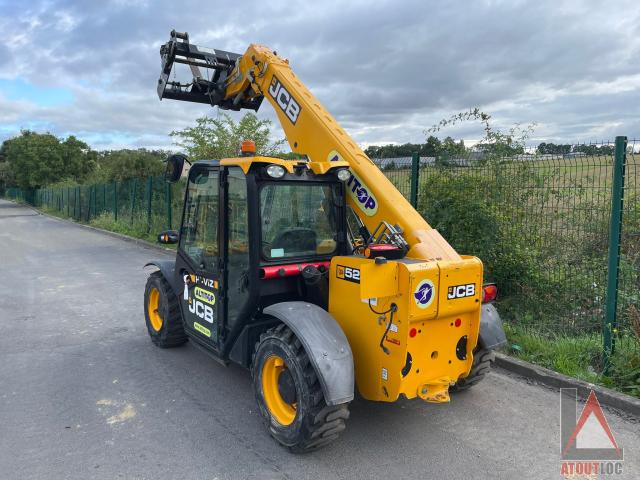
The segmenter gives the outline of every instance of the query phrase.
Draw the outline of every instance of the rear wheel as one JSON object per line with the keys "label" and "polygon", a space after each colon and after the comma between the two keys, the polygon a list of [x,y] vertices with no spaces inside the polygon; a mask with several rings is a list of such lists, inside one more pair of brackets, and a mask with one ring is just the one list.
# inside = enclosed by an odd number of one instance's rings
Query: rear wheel
{"label": "rear wheel", "polygon": [[184,330],[179,309],[178,299],[169,284],[160,272],[154,272],[149,276],[145,290],[144,300],[145,316],[146,323],[149,334],[153,343],[162,348],[167,348],[181,345],[187,341],[187,337]]}
{"label": "rear wheel", "polygon": [[495,360],[495,355],[492,350],[480,349],[474,355],[471,371],[467,377],[461,378],[457,381],[455,385],[450,388],[451,391],[463,391],[468,389],[480,382],[490,370],[492,365]]}
{"label": "rear wheel", "polygon": [[301,343],[289,328],[282,324],[261,335],[255,351],[252,366],[252,374],[256,398],[260,411],[271,434],[278,442],[295,452],[300,453],[317,449],[335,440],[341,431],[345,429],[345,421],[349,418],[348,403],[332,406],[327,405],[319,382],[313,367]]}

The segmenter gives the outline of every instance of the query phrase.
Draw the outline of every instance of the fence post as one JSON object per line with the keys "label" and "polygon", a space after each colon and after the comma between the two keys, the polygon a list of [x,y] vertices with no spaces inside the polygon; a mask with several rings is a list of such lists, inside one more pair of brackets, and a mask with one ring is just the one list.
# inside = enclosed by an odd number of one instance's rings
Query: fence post
{"label": "fence post", "polygon": [[98,187],[94,183],[91,187],[92,194],[93,208],[93,217],[95,218],[97,215],[98,208],[97,201],[97,195],[96,188]]}
{"label": "fence post", "polygon": [[410,196],[410,202],[414,208],[417,208],[418,204],[419,173],[419,166],[420,158],[418,153],[414,153],[412,156],[411,173]]}
{"label": "fence post", "polygon": [[147,232],[149,232],[151,227],[151,215],[152,201],[152,197],[153,177],[149,176],[147,180]]}
{"label": "fence post", "polygon": [[603,344],[604,373],[608,374],[610,367],[610,359],[615,350],[615,344],[614,331],[617,325],[617,311],[619,268],[621,236],[623,209],[627,136],[617,136],[615,140],[615,150],[612,193],[611,213],[609,234],[608,257],[608,270],[606,300],[606,311],[603,334]]}
{"label": "fence post", "polygon": [[78,205],[78,211],[76,214],[76,220],[80,221],[82,218],[82,193],[80,190],[80,186],[76,186],[76,198]]}
{"label": "fence post", "polygon": [[165,197],[167,212],[167,222],[168,224],[167,229],[171,230],[172,226],[172,191],[170,182],[165,182]]}
{"label": "fence post", "polygon": [[[89,188],[91,188],[90,193],[91,191],[91,198],[93,205],[93,214],[94,218],[96,217],[97,213],[97,200],[96,189],[96,185],[93,185]],[[89,221],[91,220],[91,216],[90,214],[88,220]],[[91,215],[91,210],[90,209],[90,213]]]}
{"label": "fence post", "polygon": [[86,217],[87,224],[90,220],[91,213],[92,207],[92,203],[93,197],[92,188],[90,185],[88,193],[89,198],[88,201],[88,207]]}
{"label": "fence post", "polygon": [[118,209],[117,180],[113,182],[114,198],[113,204],[114,210],[114,221],[116,221],[117,223],[118,217]]}
{"label": "fence post", "polygon": [[130,222],[132,226],[134,222],[134,213],[136,205],[137,189],[137,184],[138,180],[139,179],[135,178],[131,181],[133,182],[132,186],[131,205],[131,220]]}

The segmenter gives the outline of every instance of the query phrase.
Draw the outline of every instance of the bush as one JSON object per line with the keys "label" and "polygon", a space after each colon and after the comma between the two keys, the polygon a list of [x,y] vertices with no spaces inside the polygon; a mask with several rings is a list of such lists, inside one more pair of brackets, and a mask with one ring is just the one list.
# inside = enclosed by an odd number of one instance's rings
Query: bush
{"label": "bush", "polygon": [[514,217],[522,217],[523,213],[517,206],[511,205],[506,211],[500,198],[503,190],[510,188],[509,182],[497,180],[498,176],[476,175],[477,171],[470,171],[466,174],[459,168],[436,168],[421,186],[421,212],[432,227],[438,229],[454,248],[461,252],[477,256],[483,260],[485,267],[485,280],[498,283],[502,294],[510,295],[520,293],[524,285],[532,283],[536,278],[536,253],[522,240],[522,236],[513,234]]}
{"label": "bush", "polygon": [[606,252],[599,251],[587,252],[582,232],[576,233],[569,223],[577,219],[560,215],[549,216],[546,207],[564,193],[549,188],[548,181],[553,173],[527,162],[492,162],[481,167],[432,167],[424,169],[421,191],[421,212],[433,228],[438,229],[454,248],[461,253],[474,255],[483,260],[485,281],[498,283],[501,313],[511,321],[536,327],[539,332],[556,333],[593,333],[600,330],[605,297],[605,282],[594,282],[594,272],[601,272],[601,265],[606,265]]}

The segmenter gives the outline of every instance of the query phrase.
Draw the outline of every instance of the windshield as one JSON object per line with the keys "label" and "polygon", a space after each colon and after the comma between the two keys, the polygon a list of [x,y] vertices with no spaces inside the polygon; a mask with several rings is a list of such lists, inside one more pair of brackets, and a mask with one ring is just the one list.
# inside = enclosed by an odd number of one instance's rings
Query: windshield
{"label": "windshield", "polygon": [[280,183],[264,185],[260,192],[262,254],[265,258],[272,259],[292,257],[326,255],[335,253],[337,244],[337,209],[336,205],[337,185],[303,183],[293,184]]}

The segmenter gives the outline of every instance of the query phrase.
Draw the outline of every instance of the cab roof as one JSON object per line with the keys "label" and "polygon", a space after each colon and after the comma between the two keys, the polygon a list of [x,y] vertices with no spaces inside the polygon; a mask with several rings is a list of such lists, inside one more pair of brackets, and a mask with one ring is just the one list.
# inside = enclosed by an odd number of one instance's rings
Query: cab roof
{"label": "cab roof", "polygon": [[241,157],[229,158],[221,160],[201,160],[194,162],[193,166],[199,165],[218,166],[239,166],[246,175],[253,164],[274,164],[282,166],[289,173],[294,173],[296,165],[304,164],[316,174],[321,175],[326,173],[332,169],[341,167],[348,169],[349,165],[345,160],[318,162],[299,160],[285,160],[280,158],[264,156],[247,156]]}

